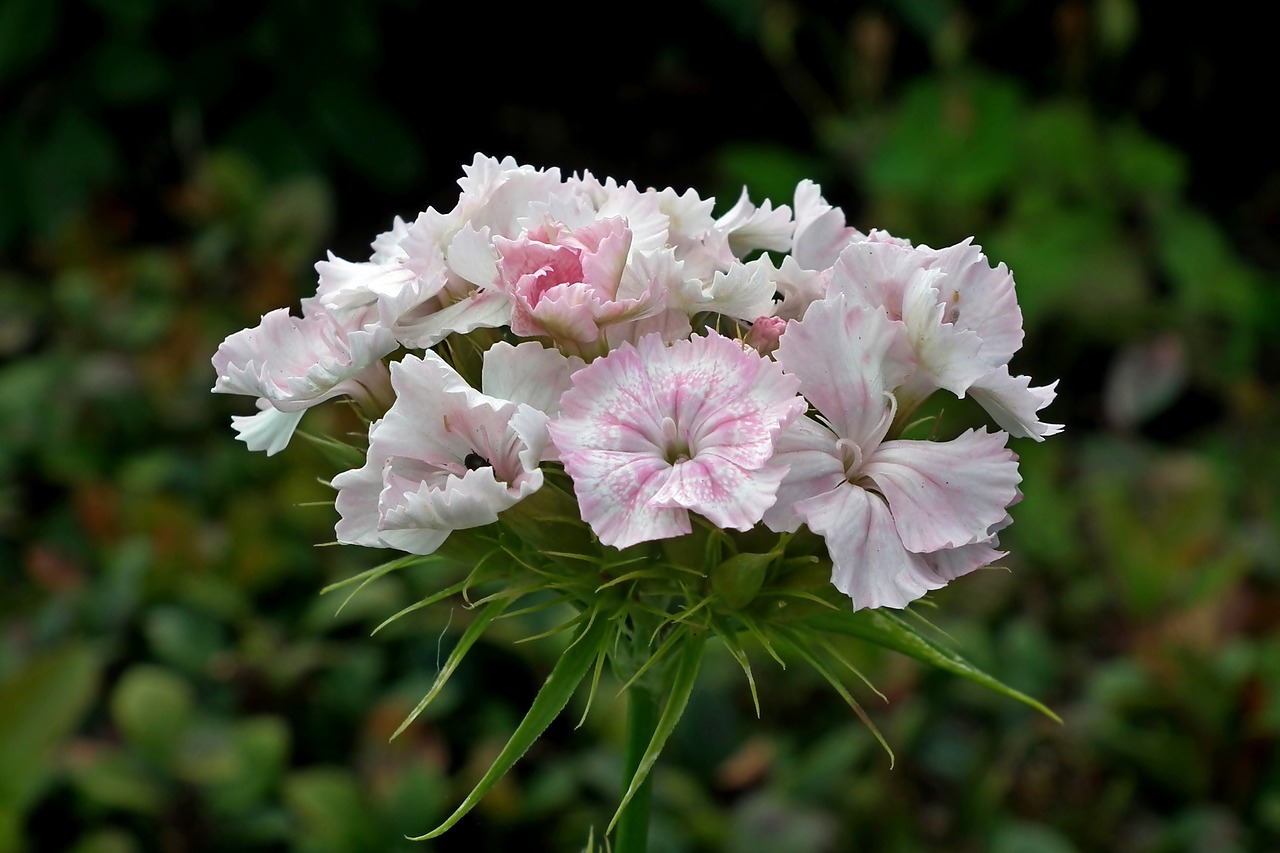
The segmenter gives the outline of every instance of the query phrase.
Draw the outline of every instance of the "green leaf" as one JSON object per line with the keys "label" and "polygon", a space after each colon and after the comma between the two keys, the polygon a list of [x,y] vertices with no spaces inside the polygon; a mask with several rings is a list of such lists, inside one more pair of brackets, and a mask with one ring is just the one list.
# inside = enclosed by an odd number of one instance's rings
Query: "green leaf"
{"label": "green leaf", "polygon": [[682,645],[673,675],[671,688],[651,740],[640,760],[635,773],[606,831],[611,831],[628,804],[643,784],[687,706],[701,662],[707,634],[697,635],[690,634]]}
{"label": "green leaf", "polygon": [[436,698],[467,653],[484,632],[490,623],[510,605],[513,599],[509,598],[501,598],[488,603],[467,628],[436,677],[435,681],[429,691],[390,737],[393,739],[400,735],[427,706]]}
{"label": "green leaf", "polygon": [[0,781],[0,810],[20,814],[36,798],[52,771],[52,754],[58,745],[76,726],[94,698],[100,667],[100,657],[86,645],[71,645],[46,652],[30,661],[11,679],[0,686]]}
{"label": "green leaf", "polygon": [[310,442],[319,449],[323,456],[330,462],[346,470],[363,466],[365,459],[365,453],[358,448],[328,436],[317,436],[298,429],[295,433]]}
{"label": "green leaf", "polygon": [[409,840],[426,840],[438,837],[452,827],[474,807],[530,747],[564,708],[603,648],[607,646],[613,626],[607,618],[592,618],[586,622],[573,642],[559,659],[522,721],[488,770],[455,812],[434,830]]}
{"label": "green leaf", "polygon": [[185,680],[163,667],[141,664],[127,670],[114,689],[111,699],[111,709],[113,718],[125,738],[149,756],[160,761],[167,761],[172,753],[178,738],[190,720],[195,704],[192,688]]}
{"label": "green leaf", "polygon": [[923,635],[900,617],[880,609],[866,609],[842,613],[824,612],[810,616],[803,624],[814,629],[855,637],[906,655],[972,681],[1005,696],[1026,704],[1058,722],[1062,722],[1058,715],[1040,702],[1010,687],[975,667],[958,654]]}

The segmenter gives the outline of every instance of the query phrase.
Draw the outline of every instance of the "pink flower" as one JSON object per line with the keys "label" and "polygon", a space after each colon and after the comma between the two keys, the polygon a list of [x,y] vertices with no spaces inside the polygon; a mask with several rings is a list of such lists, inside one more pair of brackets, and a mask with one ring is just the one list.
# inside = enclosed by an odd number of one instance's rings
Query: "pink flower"
{"label": "pink flower", "polygon": [[[605,218],[571,231],[551,221],[514,240],[495,238],[495,245],[500,255],[496,288],[507,294],[513,304],[511,330],[519,336],[547,336],[567,351],[590,353],[606,349],[600,340],[603,327],[653,316],[665,309],[665,289],[659,272],[652,273],[644,262],[628,263],[632,234],[624,218]],[[670,272],[678,277],[673,259]]]}
{"label": "pink flower", "polygon": [[313,300],[305,300],[303,317],[292,316],[287,309],[275,309],[262,317],[259,326],[239,331],[225,339],[211,360],[218,377],[212,390],[219,393],[243,394],[259,398],[259,414],[233,418],[233,426],[250,450],[265,450],[270,456],[286,446],[304,410],[338,396],[348,396],[372,409],[384,409],[390,398],[387,370],[380,360],[398,346],[393,335],[368,317],[369,310],[340,314],[330,313]]}
{"label": "pink flower", "polygon": [[419,554],[432,554],[453,531],[494,523],[501,513],[542,486],[543,475],[539,467],[547,441],[546,414],[529,407],[476,392],[436,354],[428,350],[422,359],[410,355],[392,365],[391,380],[398,397],[384,418],[371,425],[369,451],[364,467],[335,476],[332,484],[340,491],[335,504],[342,517],[335,530],[339,542],[377,547],[389,547]]}
{"label": "pink flower", "polygon": [[1037,413],[1055,398],[1054,386],[1031,387],[1029,377],[1013,377],[1007,366],[1023,340],[1022,316],[1017,303],[1013,278],[1004,263],[993,268],[971,239],[937,251],[926,246],[916,247],[882,232],[874,232],[870,239],[853,242],[841,252],[832,272],[829,294],[844,293],[854,305],[884,308],[890,319],[904,323],[920,368],[896,391],[899,401],[910,410],[940,387],[961,397],[972,395],[1002,427],[1016,437],[1031,437],[1038,440],[1061,431],[1061,426],[1042,422]]}
{"label": "pink flower", "polygon": [[627,343],[572,375],[572,388],[561,397],[561,417],[550,424],[551,434],[574,484],[582,515],[603,543],[620,548],[645,541],[675,537],[691,531],[689,511],[697,512],[719,527],[748,531],[773,503],[785,469],[770,464],[777,435],[807,407],[795,392],[800,382],[784,374],[777,365],[731,339],[711,333],[666,346],[657,335],[646,336],[634,347]]}
{"label": "pink flower", "polygon": [[884,309],[850,305],[842,294],[812,304],[802,321],[789,323],[775,357],[787,372],[799,378],[802,391],[822,416],[822,422],[805,417],[796,421],[778,440],[776,464],[789,466],[775,505],[764,517],[771,530],[794,530],[802,523],[825,538],[833,566],[833,584],[852,598],[855,607],[903,607],[918,596],[1001,556],[993,547],[995,534],[1007,521],[1007,507],[1017,499],[1019,478],[1015,455],[1005,448],[1006,434],[969,431],[949,442],[884,440],[898,407],[890,389],[900,386],[917,366],[902,325],[890,320]]}

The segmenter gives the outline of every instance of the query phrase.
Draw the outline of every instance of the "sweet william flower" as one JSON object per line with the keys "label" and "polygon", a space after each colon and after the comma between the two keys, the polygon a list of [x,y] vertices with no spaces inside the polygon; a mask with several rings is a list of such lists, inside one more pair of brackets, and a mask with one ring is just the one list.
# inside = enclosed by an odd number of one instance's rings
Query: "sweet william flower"
{"label": "sweet william flower", "polygon": [[625,219],[611,216],[571,231],[552,220],[514,240],[497,238],[494,243],[500,255],[496,288],[507,295],[512,303],[511,330],[519,336],[546,336],[567,352],[597,353],[608,347],[601,339],[603,328],[655,316],[665,310],[668,281],[679,282],[679,274],[673,258],[663,267],[660,253],[628,262],[633,237]]}
{"label": "sweet william flower", "polygon": [[233,427],[251,450],[265,450],[270,456],[287,446],[304,410],[339,396],[349,396],[373,411],[385,409],[390,397],[387,370],[381,359],[397,347],[394,336],[370,317],[368,310],[338,315],[329,311],[312,299],[304,303],[304,317],[296,317],[282,307],[262,316],[259,326],[237,332],[225,339],[211,360],[218,377],[212,391],[258,397],[258,415],[233,418]]}
{"label": "sweet william flower", "polygon": [[748,531],[772,504],[786,469],[770,464],[777,435],[807,407],[796,393],[800,381],[784,374],[776,364],[733,340],[711,332],[667,346],[656,335],[646,336],[634,347],[627,343],[572,375],[572,388],[561,397],[561,417],[550,425],[551,434],[574,484],[582,516],[604,544],[622,548],[641,542],[678,536],[692,531],[688,512],[697,512],[719,527]]}
{"label": "sweet william flower", "polygon": [[904,323],[920,367],[897,393],[908,410],[941,387],[961,397],[971,395],[1010,435],[1041,440],[1060,431],[1062,426],[1043,422],[1037,413],[1055,399],[1055,384],[1032,388],[1029,376],[1013,377],[1008,366],[1023,339],[1022,316],[1016,300],[1013,276],[1003,263],[993,267],[971,238],[948,248],[913,247],[909,242],[882,232],[873,232],[867,239],[851,242],[841,252],[833,268],[829,293],[844,293],[853,304],[883,307],[891,319]]}
{"label": "sweet william flower", "polygon": [[370,427],[368,453],[364,467],[339,474],[332,482],[339,492],[335,503],[341,518],[336,527],[338,542],[396,549],[418,554],[432,554],[453,531],[495,523],[498,514],[537,491],[544,483],[540,464],[547,443],[546,414],[531,407],[485,395],[471,388],[444,360],[429,350],[422,358],[407,356],[392,366],[391,380],[398,397],[385,416]]}
{"label": "sweet william flower", "polygon": [[950,441],[884,440],[897,410],[892,390],[902,384],[917,366],[901,324],[891,321],[882,307],[850,306],[842,294],[812,304],[802,321],[790,321],[775,356],[786,372],[799,378],[803,393],[823,419],[801,418],[779,438],[776,462],[789,470],[765,522],[776,531],[793,530],[803,523],[826,540],[836,587],[850,596],[855,607],[903,607],[924,593],[997,558],[993,536],[1007,521],[1007,507],[1017,499],[1019,478],[1015,455],[1005,447],[1006,434],[969,431]]}

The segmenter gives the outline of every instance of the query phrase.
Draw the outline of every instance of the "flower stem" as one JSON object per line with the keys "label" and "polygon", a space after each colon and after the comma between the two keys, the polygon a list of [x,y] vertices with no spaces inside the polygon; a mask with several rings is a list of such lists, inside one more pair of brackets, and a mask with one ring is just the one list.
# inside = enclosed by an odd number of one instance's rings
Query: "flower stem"
{"label": "flower stem", "polygon": [[[654,733],[659,711],[657,698],[651,690],[634,683],[628,690],[628,710],[622,790],[627,790]],[[619,816],[616,833],[614,853],[646,853],[653,777],[651,772]]]}

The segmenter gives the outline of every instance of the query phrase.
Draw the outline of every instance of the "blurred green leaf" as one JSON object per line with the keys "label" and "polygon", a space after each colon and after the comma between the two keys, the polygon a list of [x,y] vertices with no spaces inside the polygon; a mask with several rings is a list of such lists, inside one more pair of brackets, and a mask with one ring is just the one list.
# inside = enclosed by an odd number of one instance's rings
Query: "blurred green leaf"
{"label": "blurred green leaf", "polygon": [[154,760],[166,762],[172,754],[178,738],[190,721],[195,702],[193,691],[188,683],[175,674],[163,668],[149,665],[134,665],[122,676],[111,696],[111,708],[114,720],[125,738]]}
{"label": "blurred green leaf", "polygon": [[122,40],[111,40],[100,45],[91,60],[93,69],[92,79],[103,99],[108,102],[131,103],[157,98],[166,92],[171,76],[162,55],[147,47]]}
{"label": "blurred green leaf", "polygon": [[0,7],[0,84],[7,83],[9,78],[40,57],[45,52],[57,31],[62,4],[57,0],[6,0]]}
{"label": "blurred green leaf", "polygon": [[169,795],[162,777],[151,770],[135,755],[123,749],[108,747],[98,749],[86,759],[76,762],[71,769],[71,778],[78,792],[97,807],[151,815],[161,811]]}
{"label": "blurred green leaf", "polygon": [[336,768],[314,768],[292,773],[284,783],[284,798],[297,826],[294,845],[301,853],[353,853],[381,849],[381,839],[372,813],[355,776],[348,771]]}
{"label": "blurred green leaf", "polygon": [[0,810],[18,815],[33,802],[52,775],[55,767],[52,759],[60,743],[76,727],[93,700],[97,686],[101,662],[98,654],[86,645],[72,644],[47,651],[32,659],[12,678],[0,686],[0,769]]}

